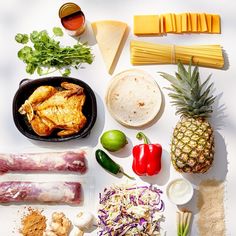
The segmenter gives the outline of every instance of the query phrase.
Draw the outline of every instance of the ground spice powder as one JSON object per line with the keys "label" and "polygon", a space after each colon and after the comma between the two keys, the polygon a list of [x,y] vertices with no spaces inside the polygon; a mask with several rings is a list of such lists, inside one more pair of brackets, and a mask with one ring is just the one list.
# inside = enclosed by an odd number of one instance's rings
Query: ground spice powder
{"label": "ground spice powder", "polygon": [[225,190],[224,186],[224,182],[213,180],[205,180],[200,183],[199,188],[198,202],[199,214],[198,222],[199,236],[225,236],[226,234],[225,222],[224,205],[224,194]]}
{"label": "ground spice powder", "polygon": [[23,217],[21,222],[22,224],[22,228],[21,226],[20,233],[24,236],[43,236],[44,233],[46,229],[46,217],[41,214],[42,212],[39,211],[34,209],[29,208],[29,210],[28,214]]}

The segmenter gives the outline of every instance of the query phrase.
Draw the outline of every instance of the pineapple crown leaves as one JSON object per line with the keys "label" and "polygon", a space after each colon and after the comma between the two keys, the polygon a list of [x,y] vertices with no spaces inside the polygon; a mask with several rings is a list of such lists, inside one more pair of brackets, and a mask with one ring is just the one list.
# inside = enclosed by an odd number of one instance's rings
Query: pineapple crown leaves
{"label": "pineapple crown leaves", "polygon": [[207,86],[212,75],[209,75],[207,79],[201,85],[200,80],[200,76],[198,66],[194,67],[192,72],[192,64],[190,61],[187,71],[181,62],[179,60],[178,65],[178,72],[175,73],[175,76],[162,72],[160,72],[160,75],[171,83],[171,87],[167,88],[170,91],[169,96],[173,99],[171,103],[176,106],[177,110],[176,114],[193,117],[200,117],[205,118],[209,117],[212,112],[213,112],[212,107],[213,102],[214,104],[215,97],[210,94],[213,84],[213,83]]}

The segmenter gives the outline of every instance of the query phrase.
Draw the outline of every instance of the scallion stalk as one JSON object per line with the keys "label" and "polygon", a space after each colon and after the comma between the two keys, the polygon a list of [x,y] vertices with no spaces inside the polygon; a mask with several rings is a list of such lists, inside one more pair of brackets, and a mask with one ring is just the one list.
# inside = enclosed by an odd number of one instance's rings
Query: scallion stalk
{"label": "scallion stalk", "polygon": [[177,212],[177,235],[180,236],[187,236],[189,232],[190,225],[192,214],[191,212],[185,211],[179,211],[181,212]]}

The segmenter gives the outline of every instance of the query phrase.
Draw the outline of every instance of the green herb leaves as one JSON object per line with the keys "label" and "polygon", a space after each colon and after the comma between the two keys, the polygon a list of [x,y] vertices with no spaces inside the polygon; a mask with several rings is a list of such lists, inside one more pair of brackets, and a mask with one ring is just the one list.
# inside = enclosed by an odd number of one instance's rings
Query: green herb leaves
{"label": "green herb leaves", "polygon": [[60,42],[55,40],[54,37],[59,36],[63,36],[63,31],[58,27],[54,27],[53,30],[54,36],[51,38],[45,30],[41,31],[33,31],[29,36],[26,34],[17,34],[14,39],[19,43],[25,44],[29,42],[29,38],[34,47],[25,46],[18,51],[18,58],[23,61],[26,65],[26,73],[33,74],[36,70],[39,75],[45,75],[54,71],[59,70],[63,76],[68,76],[71,72],[70,68],[73,67],[77,69],[81,63],[86,63],[91,64],[93,61],[93,56],[91,52],[91,48],[85,44],[78,42],[74,46],[70,47],[71,46],[61,47]]}
{"label": "green herb leaves", "polygon": [[58,27],[54,27],[53,30],[54,35],[57,36],[63,36],[63,32],[61,28]]}
{"label": "green herb leaves", "polygon": [[27,34],[19,34],[21,33],[17,34],[15,37],[15,40],[19,43],[25,44],[29,42],[28,41],[29,39]]}

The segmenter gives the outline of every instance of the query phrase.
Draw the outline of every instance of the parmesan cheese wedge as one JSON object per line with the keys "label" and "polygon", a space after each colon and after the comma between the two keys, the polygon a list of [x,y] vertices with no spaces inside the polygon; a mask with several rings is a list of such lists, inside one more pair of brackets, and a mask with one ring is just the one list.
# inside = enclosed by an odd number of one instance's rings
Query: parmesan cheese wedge
{"label": "parmesan cheese wedge", "polygon": [[117,21],[106,20],[102,21],[93,22],[91,25],[99,47],[101,53],[109,74],[112,74],[113,72],[119,57],[126,38],[126,33],[128,28],[126,23],[121,22]]}

